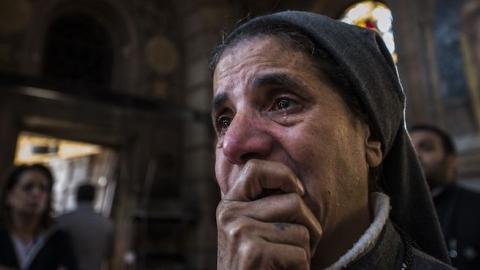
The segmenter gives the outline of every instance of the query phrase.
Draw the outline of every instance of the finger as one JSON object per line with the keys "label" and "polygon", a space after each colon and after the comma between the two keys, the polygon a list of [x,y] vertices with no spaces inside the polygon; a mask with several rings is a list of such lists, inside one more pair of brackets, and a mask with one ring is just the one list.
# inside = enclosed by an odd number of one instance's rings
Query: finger
{"label": "finger", "polygon": [[245,241],[247,239],[261,239],[269,242],[295,246],[302,248],[306,251],[309,259],[310,259],[311,252],[309,231],[305,226],[296,224],[278,222],[272,223],[266,223],[246,217],[241,217],[230,223],[226,226],[219,228],[219,233],[223,234],[222,239],[227,239],[228,242],[234,245],[238,245],[241,241]]}
{"label": "finger", "polygon": [[241,201],[251,201],[257,199],[270,191],[275,190],[285,193],[296,193],[303,197],[304,193],[304,189],[301,182],[289,167],[281,163],[262,160],[253,159],[248,161],[242,169],[232,188],[227,192],[223,198],[224,200]]}
{"label": "finger", "polygon": [[261,235],[263,239],[269,242],[274,243],[295,246],[304,250],[307,255],[307,261],[310,261],[312,252],[310,243],[310,239],[309,230],[305,226],[296,224],[278,222],[272,223],[259,223],[266,225],[261,227],[262,230]]}
{"label": "finger", "polygon": [[310,270],[310,262],[304,249],[295,246],[266,242],[261,242],[245,241],[239,249],[239,269],[287,269]]}
{"label": "finger", "polygon": [[222,201],[217,210],[217,224],[220,226],[229,222],[239,217],[245,216],[262,222],[271,223],[288,223],[301,225],[307,228],[309,232],[310,244],[311,251],[315,252],[316,247],[323,233],[322,226],[301,197],[298,194],[290,193],[288,194],[273,195],[249,202],[240,202]]}

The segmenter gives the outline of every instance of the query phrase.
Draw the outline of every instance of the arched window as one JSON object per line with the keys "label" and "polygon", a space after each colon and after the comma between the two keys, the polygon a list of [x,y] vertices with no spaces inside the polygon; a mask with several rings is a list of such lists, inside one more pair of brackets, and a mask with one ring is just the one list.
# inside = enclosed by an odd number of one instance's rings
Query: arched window
{"label": "arched window", "polygon": [[73,85],[92,86],[98,89],[107,89],[111,88],[112,73],[113,65],[113,42],[111,37],[104,27],[87,14],[78,13],[74,13],[60,17],[53,21],[48,30],[46,40],[43,65],[43,74],[48,80],[65,82]]}
{"label": "arched window", "polygon": [[395,45],[392,26],[393,19],[391,11],[385,4],[375,1],[364,1],[353,5],[345,11],[341,19],[344,22],[375,30],[381,35],[387,47],[390,52],[395,63],[397,62],[397,55],[395,49]]}

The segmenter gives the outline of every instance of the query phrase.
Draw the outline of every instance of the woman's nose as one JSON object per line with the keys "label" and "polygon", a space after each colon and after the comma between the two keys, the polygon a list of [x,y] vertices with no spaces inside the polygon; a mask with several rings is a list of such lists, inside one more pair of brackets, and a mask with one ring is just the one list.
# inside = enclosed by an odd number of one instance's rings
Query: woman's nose
{"label": "woman's nose", "polygon": [[228,160],[233,164],[242,164],[253,158],[260,159],[266,158],[272,150],[273,143],[273,139],[269,132],[265,124],[262,124],[261,117],[254,115],[250,115],[237,113],[225,134],[223,140],[223,153]]}

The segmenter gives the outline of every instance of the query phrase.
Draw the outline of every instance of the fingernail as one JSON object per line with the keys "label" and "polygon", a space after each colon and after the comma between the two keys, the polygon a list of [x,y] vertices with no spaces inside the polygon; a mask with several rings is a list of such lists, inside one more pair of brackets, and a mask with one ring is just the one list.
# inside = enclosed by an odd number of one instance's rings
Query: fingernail
{"label": "fingernail", "polygon": [[305,194],[305,190],[301,181],[297,178],[297,182],[302,196]]}

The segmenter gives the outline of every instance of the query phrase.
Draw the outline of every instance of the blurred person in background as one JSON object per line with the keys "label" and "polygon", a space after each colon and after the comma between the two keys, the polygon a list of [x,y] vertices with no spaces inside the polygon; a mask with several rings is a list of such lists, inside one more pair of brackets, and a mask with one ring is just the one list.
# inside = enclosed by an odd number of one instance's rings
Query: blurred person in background
{"label": "blurred person in background", "polygon": [[23,165],[15,167],[8,176],[4,183],[1,196],[0,253],[0,269],[15,269],[30,270],[61,269],[76,270],[77,268],[70,237],[66,232],[59,230],[52,221],[51,210],[53,178],[51,171],[44,165],[36,164],[34,165]]}
{"label": "blurred person in background", "polygon": [[480,194],[461,187],[456,183],[456,174],[457,170],[456,161],[457,157],[455,145],[451,137],[444,131],[435,126],[423,124],[414,126],[410,129],[410,135],[420,161],[423,167],[426,178],[431,190],[432,195],[448,248],[450,257],[454,266],[461,270],[480,269]]}
{"label": "blurred person in background", "polygon": [[84,270],[93,270],[108,269],[108,262],[112,255],[113,251],[113,241],[114,227],[112,222],[107,218],[94,211],[94,202],[96,189],[94,185],[87,183],[79,186],[77,190],[77,209],[58,218],[59,226],[70,233],[73,239],[74,250],[79,262],[79,269]]}

